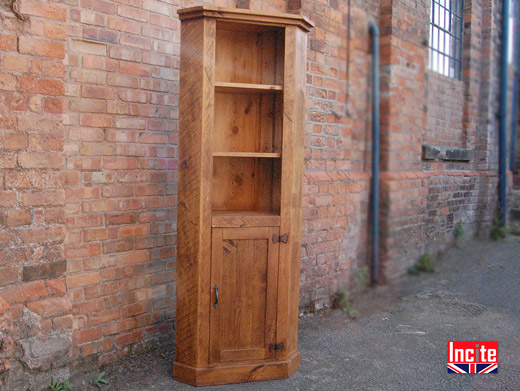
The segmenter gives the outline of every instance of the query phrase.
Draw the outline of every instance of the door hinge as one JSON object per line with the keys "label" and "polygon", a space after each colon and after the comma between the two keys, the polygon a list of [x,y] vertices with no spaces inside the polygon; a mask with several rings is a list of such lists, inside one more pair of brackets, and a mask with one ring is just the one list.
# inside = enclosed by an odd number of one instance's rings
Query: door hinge
{"label": "door hinge", "polygon": [[273,235],[272,239],[273,243],[281,242],[283,243],[287,243],[288,241],[288,233],[281,235]]}
{"label": "door hinge", "polygon": [[269,344],[269,350],[270,352],[275,351],[280,351],[284,350],[284,343],[282,342],[278,344],[272,344],[274,343]]}

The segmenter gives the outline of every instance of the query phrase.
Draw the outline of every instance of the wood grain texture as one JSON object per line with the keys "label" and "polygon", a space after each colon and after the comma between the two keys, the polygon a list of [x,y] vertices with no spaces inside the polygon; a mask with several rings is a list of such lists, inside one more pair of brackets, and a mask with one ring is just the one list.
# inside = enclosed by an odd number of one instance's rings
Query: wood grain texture
{"label": "wood grain texture", "polygon": [[213,122],[214,80],[215,21],[210,19],[195,19],[183,23],[181,34],[181,65],[179,143],[178,237],[177,270],[176,362],[197,366],[208,365],[209,321],[209,296],[208,292],[209,276],[211,225],[211,206],[210,193],[212,165],[212,153],[210,139]]}
{"label": "wood grain texture", "polygon": [[217,18],[221,21],[226,22],[236,22],[250,25],[271,26],[278,26],[282,27],[289,26],[296,26],[304,31],[308,32],[314,27],[313,23],[302,15],[290,14],[277,14],[260,12],[234,8],[235,9],[209,6],[196,6],[183,9],[177,11],[180,20],[185,20],[189,19],[206,17]]}
{"label": "wood grain texture", "polygon": [[269,158],[279,158],[281,157],[281,153],[272,153],[250,152],[215,152],[214,151],[213,156],[228,157],[248,157]]}
{"label": "wood grain texture", "polygon": [[[207,7],[179,11],[182,21],[179,153],[177,303],[175,378],[194,385],[220,384],[281,378],[289,376],[298,368],[297,335],[302,212],[303,144],[306,48],[306,31],[312,26],[303,17],[292,15],[272,15]],[[280,240],[285,233],[289,241]]]}
{"label": "wood grain texture", "polygon": [[216,367],[198,368],[181,364],[177,365],[174,369],[174,378],[195,386],[202,386],[261,381],[280,379],[289,377],[300,367],[300,355],[297,353],[284,361],[279,361],[233,365]]}
{"label": "wood grain texture", "polygon": [[247,211],[213,211],[212,224],[213,227],[227,227],[231,228],[236,227],[236,228],[243,227],[263,227],[280,226],[280,216],[273,212]]}
{"label": "wood grain texture", "polygon": [[[276,332],[276,300],[278,285],[278,276],[279,243],[272,242],[272,236],[280,234],[277,227],[259,227],[255,228],[213,228],[211,285],[213,289],[213,302],[218,305],[211,306],[210,347],[210,359],[213,366],[232,361],[259,360],[274,359],[275,353],[269,346],[275,342]],[[219,296],[217,300],[215,287],[218,287]]]}
{"label": "wood grain texture", "polygon": [[259,94],[264,94],[267,92],[275,92],[283,90],[283,86],[279,85],[261,84],[240,83],[220,82],[216,82],[215,89],[216,92],[238,93]]}
{"label": "wood grain texture", "polygon": [[284,343],[285,349],[278,352],[277,359],[282,360],[286,359],[297,351],[297,342],[300,272],[302,220],[302,194],[304,150],[304,118],[305,76],[307,37],[304,32],[295,27],[288,26],[286,30],[285,43],[285,68],[283,114],[283,141],[282,164],[281,201],[281,215],[280,234],[288,233],[289,242],[280,247],[280,262],[277,325],[277,343]]}

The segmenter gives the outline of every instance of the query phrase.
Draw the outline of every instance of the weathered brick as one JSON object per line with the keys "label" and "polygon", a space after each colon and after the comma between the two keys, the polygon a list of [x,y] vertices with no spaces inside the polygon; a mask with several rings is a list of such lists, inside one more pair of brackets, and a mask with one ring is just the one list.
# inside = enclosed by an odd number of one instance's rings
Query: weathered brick
{"label": "weathered brick", "polygon": [[72,308],[70,301],[67,297],[63,297],[59,298],[48,298],[44,300],[30,303],[27,304],[27,308],[44,318],[48,318],[61,316],[66,315],[70,313]]}
{"label": "weathered brick", "polygon": [[11,75],[5,74],[0,74],[0,90],[15,91],[16,89],[16,77]]}
{"label": "weathered brick", "polygon": [[[11,227],[15,227],[27,225],[30,225],[32,219],[30,210],[9,210],[8,213],[7,221],[7,225]],[[0,196],[1,198],[1,193]]]}
{"label": "weathered brick", "polygon": [[127,20],[116,17],[108,17],[108,28],[129,33],[138,35],[141,31],[141,24],[137,22]]}
{"label": "weathered brick", "polygon": [[120,5],[117,11],[118,15],[127,18],[137,20],[143,22],[148,22],[149,12],[133,7],[124,6]]}
{"label": "weathered brick", "polygon": [[108,336],[110,335],[117,334],[122,332],[127,331],[135,327],[135,318],[128,318],[118,322],[114,322],[106,325],[104,327],[104,335]]}
{"label": "weathered brick", "polygon": [[0,169],[13,168],[16,166],[16,157],[14,154],[0,153]]}
{"label": "weathered brick", "polygon": [[[18,274],[19,268],[14,266],[9,266],[11,267],[0,267],[0,288],[5,286],[8,285],[18,282]],[[1,295],[1,290],[0,293]]]}
{"label": "weathered brick", "polygon": [[66,21],[66,8],[60,5],[53,3],[30,0],[20,0],[20,13],[35,16],[62,21]]}
{"label": "weathered brick", "polygon": [[104,158],[103,164],[105,169],[114,170],[131,170],[137,168],[137,162],[135,158],[113,157],[115,158]]}
{"label": "weathered brick", "polygon": [[44,32],[46,37],[50,39],[61,40],[65,40],[66,38],[66,26],[62,24],[52,23],[48,21],[44,24]]}
{"label": "weathered brick", "polygon": [[134,62],[120,61],[119,64],[119,71],[122,73],[127,74],[131,74],[141,76],[150,76],[151,72],[150,71],[150,67],[146,65],[140,64]]}
{"label": "weathered brick", "polygon": [[89,314],[88,320],[89,326],[94,326],[99,324],[108,323],[117,320],[121,318],[121,313],[120,309],[117,308],[113,309]]}
{"label": "weathered brick", "polygon": [[67,246],[65,251],[65,255],[67,259],[82,258],[101,254],[101,246],[97,242],[93,244],[85,244],[77,246]]}
{"label": "weathered brick", "polygon": [[16,35],[2,34],[0,34],[0,49],[2,50],[9,51],[16,50],[16,47],[17,39]]}
{"label": "weathered brick", "polygon": [[23,53],[47,57],[59,58],[61,59],[65,58],[65,47],[64,43],[57,42],[53,41],[49,41],[36,38],[20,36],[19,39],[19,45],[18,45],[20,53]]}
{"label": "weathered brick", "polygon": [[108,115],[96,114],[80,114],[80,125],[88,127],[96,127],[100,128],[113,127],[113,117]]}
{"label": "weathered brick", "polygon": [[41,243],[49,241],[62,241],[65,236],[65,226],[53,226],[51,227],[35,227],[23,229],[20,231],[20,235],[23,242],[27,244],[34,243]]}
{"label": "weathered brick", "polygon": [[23,275],[22,277],[23,281],[45,280],[52,279],[56,279],[63,276],[66,270],[66,263],[64,260],[60,260],[60,261],[24,266],[23,271]]}
{"label": "weathered brick", "polygon": [[28,134],[21,134],[16,133],[12,134],[6,134],[5,136],[4,147],[5,149],[14,150],[22,150],[27,148],[29,144],[28,138]]}
{"label": "weathered brick", "polygon": [[31,300],[36,300],[46,296],[47,292],[45,286],[41,281],[34,283],[16,286],[8,287],[1,291],[1,295],[4,300],[11,305],[15,303],[19,303]]}
{"label": "weathered brick", "polygon": [[18,156],[18,162],[21,167],[28,168],[33,168],[40,169],[44,168],[49,169],[58,169],[63,167],[63,158],[61,153],[55,152],[43,152],[37,153],[21,152]]}
{"label": "weathered brick", "polygon": [[62,99],[56,98],[44,98],[44,112],[49,113],[59,114],[63,112],[64,102]]}
{"label": "weathered brick", "polygon": [[168,16],[172,16],[172,7],[164,2],[160,2],[155,0],[142,0],[142,8],[150,11]]}
{"label": "weathered brick", "polygon": [[0,191],[0,207],[6,208],[16,206],[17,202],[17,193],[14,191]]}
{"label": "weathered brick", "polygon": [[126,334],[120,335],[115,338],[115,344],[118,346],[122,346],[137,342],[141,339],[143,335],[143,331],[142,330],[138,330]]}
{"label": "weathered brick", "polygon": [[72,340],[73,344],[80,344],[91,341],[96,340],[102,337],[103,332],[102,331],[102,327],[100,326],[98,327],[81,330],[75,330],[73,333]]}
{"label": "weathered brick", "polygon": [[120,39],[120,43],[125,46],[128,46],[143,49],[151,49],[152,43],[150,39],[135,36],[126,34],[122,34]]}
{"label": "weathered brick", "polygon": [[133,225],[123,226],[119,228],[119,237],[122,238],[145,236],[149,234],[149,225],[147,224],[142,224],[138,225]]}
{"label": "weathered brick", "polygon": [[103,215],[99,214],[90,214],[88,215],[78,216],[74,218],[67,219],[67,227],[72,229],[85,228],[101,226],[103,223]]}
{"label": "weathered brick", "polygon": [[118,265],[123,266],[124,266],[141,263],[146,262],[148,262],[150,258],[148,250],[141,250],[139,251],[133,251],[128,253],[122,254],[118,256]]}
{"label": "weathered brick", "polygon": [[23,192],[21,196],[21,205],[26,206],[37,206],[52,205],[54,206],[59,205],[63,205],[65,201],[65,191],[62,189],[55,190],[38,190]]}
{"label": "weathered brick", "polygon": [[53,330],[57,331],[64,330],[71,330],[73,327],[73,316],[71,315],[64,315],[66,316],[62,316],[54,317],[52,321],[53,325]]}
{"label": "weathered brick", "polygon": [[100,275],[98,271],[94,272],[82,273],[78,275],[68,276],[66,278],[68,288],[74,288],[89,285],[96,284],[100,282]]}
{"label": "weathered brick", "polygon": [[107,46],[105,43],[88,41],[84,40],[71,40],[71,51],[79,53],[91,54],[101,56],[107,56]]}
{"label": "weathered brick", "polygon": [[23,73],[27,72],[29,68],[29,64],[27,56],[13,55],[5,55],[3,60],[1,64],[4,70],[18,72]]}
{"label": "weathered brick", "polygon": [[107,77],[106,73],[98,70],[84,69],[78,69],[76,68],[71,71],[71,79],[81,83],[87,83],[103,85],[107,83]]}
{"label": "weathered brick", "polygon": [[19,92],[26,92],[38,94],[51,95],[64,95],[65,91],[64,85],[63,81],[25,76],[19,78]]}
{"label": "weathered brick", "polygon": [[104,187],[103,190],[103,196],[106,197],[129,197],[134,195],[134,187],[125,185],[123,186],[112,186]]}

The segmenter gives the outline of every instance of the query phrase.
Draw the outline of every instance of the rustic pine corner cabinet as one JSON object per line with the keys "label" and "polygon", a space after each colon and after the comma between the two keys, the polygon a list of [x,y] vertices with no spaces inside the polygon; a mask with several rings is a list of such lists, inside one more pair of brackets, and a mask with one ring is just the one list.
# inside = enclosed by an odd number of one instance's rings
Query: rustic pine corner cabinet
{"label": "rustic pine corner cabinet", "polygon": [[307,41],[306,33],[313,27],[308,20],[298,15],[256,13],[244,10],[201,6],[177,11],[181,20],[181,61],[180,94],[177,288],[176,353],[174,367],[174,379],[195,385],[209,385],[283,378],[289,377],[299,366],[297,339],[301,239],[305,77]]}

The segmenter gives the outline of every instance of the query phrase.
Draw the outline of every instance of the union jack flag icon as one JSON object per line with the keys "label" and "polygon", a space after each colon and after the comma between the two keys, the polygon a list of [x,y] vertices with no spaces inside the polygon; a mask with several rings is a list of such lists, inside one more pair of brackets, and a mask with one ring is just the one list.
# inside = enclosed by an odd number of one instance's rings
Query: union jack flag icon
{"label": "union jack flag icon", "polygon": [[447,372],[450,373],[498,373],[498,364],[480,364],[456,363],[458,364],[451,363],[447,363]]}
{"label": "union jack flag icon", "polygon": [[486,373],[498,373],[498,341],[448,341],[447,360],[447,373],[469,374]]}

